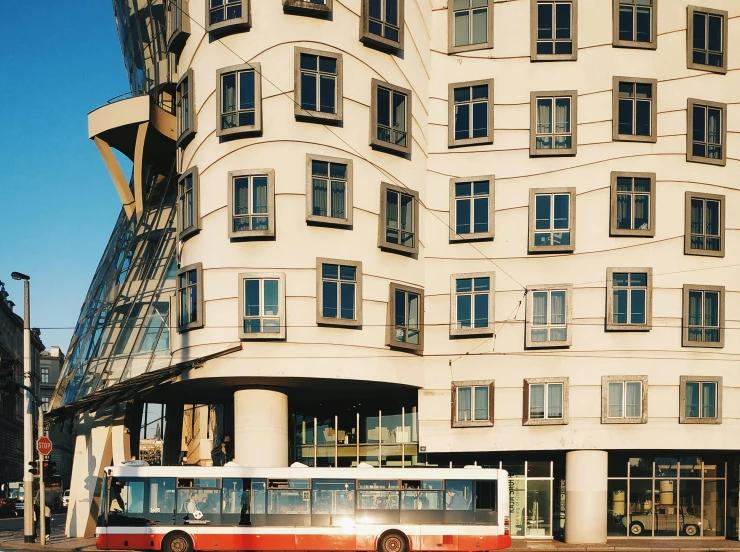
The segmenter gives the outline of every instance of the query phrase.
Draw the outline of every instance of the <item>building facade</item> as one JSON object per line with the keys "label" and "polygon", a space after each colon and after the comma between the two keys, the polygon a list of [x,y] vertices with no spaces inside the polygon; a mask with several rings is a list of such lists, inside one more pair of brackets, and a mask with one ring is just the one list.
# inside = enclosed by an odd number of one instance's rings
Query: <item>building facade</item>
{"label": "building facade", "polygon": [[[394,466],[481,464],[509,470],[513,535],[603,543],[609,536],[737,537],[740,409],[738,267],[738,134],[738,6],[729,0],[592,0],[442,0],[256,1],[186,0],[134,2],[115,0],[114,5],[133,96],[90,113],[90,131],[122,199],[123,210],[85,304],[52,408],[57,416],[81,416],[92,440],[78,439],[73,479],[100,472],[105,463],[133,455],[144,401],[167,404],[162,463],[207,463],[209,450],[230,436],[237,462],[245,465]],[[80,513],[70,535],[90,530],[96,504],[81,494]],[[135,161],[131,181],[125,181],[109,150],[116,147]]]}

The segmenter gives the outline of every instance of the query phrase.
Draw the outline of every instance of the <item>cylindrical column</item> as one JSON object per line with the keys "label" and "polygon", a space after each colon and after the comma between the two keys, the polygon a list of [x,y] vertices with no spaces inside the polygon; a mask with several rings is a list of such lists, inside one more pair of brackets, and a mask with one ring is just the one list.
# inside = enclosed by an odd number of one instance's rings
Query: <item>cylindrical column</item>
{"label": "cylindrical column", "polygon": [[607,534],[607,478],[608,454],[604,451],[583,450],[566,453],[566,503],[565,538],[567,543],[605,543]]}
{"label": "cylindrical column", "polygon": [[234,444],[235,460],[238,464],[248,467],[286,467],[288,463],[288,400],[287,395],[278,391],[261,389],[244,389],[234,392]]}

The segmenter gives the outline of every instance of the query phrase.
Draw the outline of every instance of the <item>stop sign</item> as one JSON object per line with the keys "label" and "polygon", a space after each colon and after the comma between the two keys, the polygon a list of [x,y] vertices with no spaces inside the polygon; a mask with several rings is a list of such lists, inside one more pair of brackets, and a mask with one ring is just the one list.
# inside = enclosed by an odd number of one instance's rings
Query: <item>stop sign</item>
{"label": "stop sign", "polygon": [[38,452],[43,455],[47,455],[51,452],[52,448],[52,441],[48,437],[43,436],[38,439],[36,443],[36,447]]}

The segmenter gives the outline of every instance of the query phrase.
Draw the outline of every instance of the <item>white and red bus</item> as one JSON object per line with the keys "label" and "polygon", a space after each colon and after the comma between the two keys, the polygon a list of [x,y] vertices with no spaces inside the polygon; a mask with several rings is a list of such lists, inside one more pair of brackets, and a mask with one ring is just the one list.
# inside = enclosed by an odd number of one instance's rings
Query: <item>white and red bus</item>
{"label": "white and red bus", "polygon": [[103,550],[161,550],[165,552],[278,550],[410,552],[414,551],[477,552],[510,547],[508,477],[504,470],[478,468],[311,468],[307,467],[267,468],[175,466],[163,467],[122,465],[105,469],[103,503],[97,529],[97,548]]}

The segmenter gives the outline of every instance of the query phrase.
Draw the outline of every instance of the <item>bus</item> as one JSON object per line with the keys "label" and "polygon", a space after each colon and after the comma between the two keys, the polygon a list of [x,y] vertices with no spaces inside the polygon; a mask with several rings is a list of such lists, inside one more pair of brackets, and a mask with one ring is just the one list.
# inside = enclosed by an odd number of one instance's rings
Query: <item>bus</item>
{"label": "bus", "polygon": [[410,552],[414,551],[475,552],[508,548],[511,544],[509,521],[508,475],[506,471],[472,466],[464,468],[311,468],[303,465],[285,468],[249,468],[228,465],[224,467],[122,465],[105,468],[102,506],[96,532],[96,545],[99,550],[160,550],[164,552],[281,550]]}

